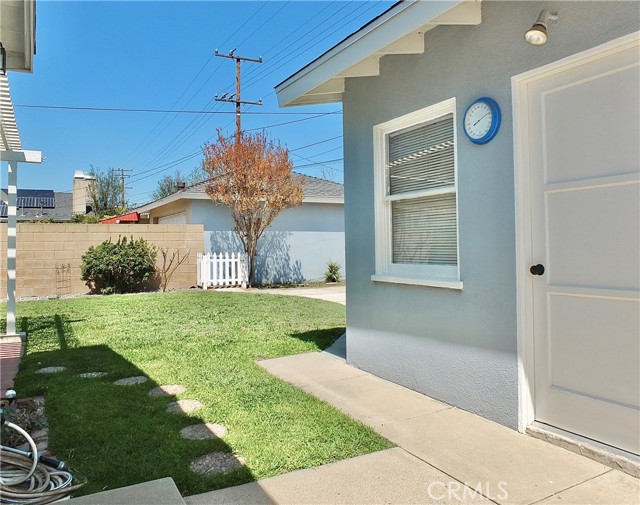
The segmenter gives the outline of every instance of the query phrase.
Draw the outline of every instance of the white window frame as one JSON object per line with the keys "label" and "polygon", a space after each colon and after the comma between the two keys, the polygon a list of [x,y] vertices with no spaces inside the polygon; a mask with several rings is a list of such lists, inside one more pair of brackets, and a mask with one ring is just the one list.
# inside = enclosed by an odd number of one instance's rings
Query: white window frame
{"label": "white window frame", "polygon": [[[460,279],[459,222],[458,189],[456,99],[452,98],[447,100],[377,125],[373,127],[374,167],[375,222],[375,274],[371,276],[372,281],[429,286],[461,290],[464,286]],[[453,114],[454,162],[454,184],[452,188],[438,188],[409,192],[399,195],[389,195],[386,165],[388,156],[388,136],[397,131],[413,127],[417,127],[426,122],[434,120],[448,114]],[[392,262],[392,230],[391,207],[392,202],[402,199],[414,198],[452,193],[456,194],[456,225],[457,261],[455,266],[419,264],[400,264]]]}

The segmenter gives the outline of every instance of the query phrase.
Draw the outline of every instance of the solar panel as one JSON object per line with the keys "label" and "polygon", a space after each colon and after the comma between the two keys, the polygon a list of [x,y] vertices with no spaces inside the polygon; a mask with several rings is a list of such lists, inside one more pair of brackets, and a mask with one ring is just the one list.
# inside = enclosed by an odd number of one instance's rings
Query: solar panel
{"label": "solar panel", "polygon": [[18,195],[16,204],[18,208],[55,208],[55,198],[51,197],[19,196]]}
{"label": "solar panel", "polygon": [[[16,207],[19,209],[27,209],[31,208],[36,209],[51,209],[55,208],[55,195],[53,190],[43,190],[17,189]],[[1,217],[7,217],[7,202],[2,202],[2,212]],[[1,187],[0,191],[6,200],[7,190]]]}

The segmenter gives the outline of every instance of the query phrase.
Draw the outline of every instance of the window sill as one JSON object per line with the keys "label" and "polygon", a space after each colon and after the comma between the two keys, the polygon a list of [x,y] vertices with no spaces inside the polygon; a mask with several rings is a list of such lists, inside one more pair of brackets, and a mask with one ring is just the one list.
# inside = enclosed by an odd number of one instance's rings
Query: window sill
{"label": "window sill", "polygon": [[375,274],[370,277],[373,282],[377,282],[399,284],[415,285],[448,289],[457,290],[463,290],[463,282],[461,281],[438,280],[401,277],[384,274]]}

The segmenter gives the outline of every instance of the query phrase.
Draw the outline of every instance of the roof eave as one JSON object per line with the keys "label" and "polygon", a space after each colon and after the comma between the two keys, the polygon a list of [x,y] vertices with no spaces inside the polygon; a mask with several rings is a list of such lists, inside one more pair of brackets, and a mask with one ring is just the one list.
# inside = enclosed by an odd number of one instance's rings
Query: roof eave
{"label": "roof eave", "polygon": [[438,1],[406,0],[397,4],[377,18],[367,24],[275,87],[280,107],[341,102],[346,78],[372,76],[379,75],[379,61],[382,56],[390,54],[419,54],[424,52],[424,33],[438,25],[478,25],[481,21],[481,0],[448,0]]}
{"label": "roof eave", "polygon": [[302,203],[311,203],[332,204],[344,204],[344,198],[334,197],[304,197]]}
{"label": "roof eave", "polygon": [[182,200],[209,199],[208,193],[204,192],[179,191],[160,199],[153,201],[138,207],[135,210],[140,213],[147,212],[152,210],[177,201]]}
{"label": "roof eave", "polygon": [[[145,213],[180,200],[209,200],[210,198],[207,193],[199,192],[178,192],[161,199],[136,208],[135,211],[139,213]],[[344,204],[344,198],[336,197],[303,197],[303,203],[343,204]]]}
{"label": "roof eave", "polygon": [[36,12],[35,0],[5,0],[0,2],[0,36],[7,55],[7,70],[26,72],[33,72],[33,58],[36,48],[35,44]]}

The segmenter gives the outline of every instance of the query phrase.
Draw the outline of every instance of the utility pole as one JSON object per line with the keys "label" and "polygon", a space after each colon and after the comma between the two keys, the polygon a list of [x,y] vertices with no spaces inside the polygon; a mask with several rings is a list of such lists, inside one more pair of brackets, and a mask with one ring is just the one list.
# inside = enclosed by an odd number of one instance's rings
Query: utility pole
{"label": "utility pole", "polygon": [[215,52],[215,56],[234,59],[236,63],[236,94],[228,97],[226,93],[219,97],[216,93],[214,101],[235,103],[236,109],[236,133],[237,139],[240,139],[241,131],[241,104],[262,105],[262,100],[256,101],[241,101],[241,62],[244,61],[262,63],[262,57],[257,58],[259,59],[238,56],[234,55],[235,49],[231,50],[228,54],[220,54],[216,48]]}
{"label": "utility pole", "polygon": [[126,204],[125,193],[125,189],[131,189],[125,187],[125,178],[130,177],[129,172],[130,174],[131,170],[127,170],[121,168],[114,170],[119,173],[119,176],[121,180],[121,207],[124,212]]}

